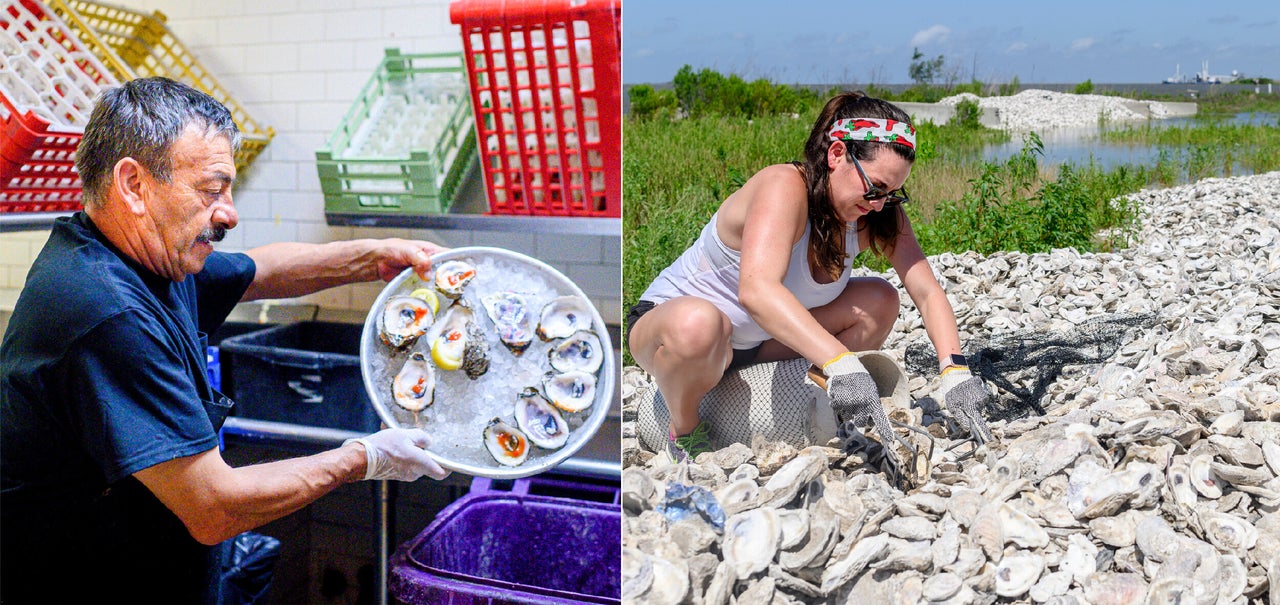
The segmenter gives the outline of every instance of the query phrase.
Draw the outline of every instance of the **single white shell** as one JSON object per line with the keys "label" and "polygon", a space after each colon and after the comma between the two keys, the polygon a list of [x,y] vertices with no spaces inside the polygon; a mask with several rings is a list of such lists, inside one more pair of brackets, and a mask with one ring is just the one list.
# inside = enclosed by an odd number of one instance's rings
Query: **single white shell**
{"label": "single white shell", "polygon": [[567,412],[579,412],[591,406],[595,400],[597,379],[595,374],[583,371],[570,371],[562,373],[549,372],[544,376],[543,385],[547,399],[558,408]]}
{"label": "single white shell", "polygon": [[761,508],[740,513],[729,518],[724,529],[724,539],[722,549],[724,561],[730,565],[739,580],[745,580],[753,574],[764,570],[775,557],[781,538],[781,527],[775,509]]}
{"label": "single white shell", "polygon": [[394,348],[405,348],[412,344],[431,327],[434,321],[434,316],[429,305],[421,299],[409,296],[393,296],[387,300],[382,313],[378,315],[377,321],[379,334],[383,343]]}
{"label": "single white shell", "polygon": [[437,289],[451,298],[456,298],[460,296],[465,286],[475,277],[476,271],[473,265],[464,261],[452,260],[443,263],[436,268],[434,275],[434,283]]}
{"label": "single white shell", "polygon": [[1254,525],[1243,519],[1234,515],[1223,513],[1207,508],[1200,508],[1196,513],[1208,541],[1223,554],[1232,554],[1242,557],[1258,543],[1258,533]]}
{"label": "single white shell", "polygon": [[432,364],[428,362],[423,352],[416,351],[411,354],[400,371],[393,380],[393,399],[401,407],[412,412],[417,412],[433,404],[436,378]]}
{"label": "single white shell", "polygon": [[1038,580],[1044,569],[1044,557],[1038,554],[1022,551],[1018,551],[1004,556],[996,567],[995,574],[995,590],[997,595],[1008,597],[1016,597],[1025,594]]}
{"label": "single white shell", "polygon": [[521,393],[515,407],[515,415],[517,424],[534,444],[547,449],[557,449],[565,444],[569,435],[568,425],[557,409],[553,406],[533,387],[528,387]]}
{"label": "single white shell", "polygon": [[555,371],[562,373],[573,371],[579,371],[594,373],[599,370],[603,362],[605,352],[597,335],[593,332],[583,330],[575,333],[550,349],[548,353],[550,364]]}
{"label": "single white shell", "polygon": [[589,330],[592,326],[592,317],[590,303],[579,297],[570,295],[555,298],[543,308],[536,333],[544,341],[568,337],[581,330]]}
{"label": "single white shell", "polygon": [[496,461],[507,466],[518,466],[526,460],[529,452],[529,438],[518,429],[507,424],[495,416],[488,424],[483,432],[483,436],[486,448]]}
{"label": "single white shell", "polygon": [[1201,454],[1190,460],[1189,475],[1193,486],[1203,497],[1215,499],[1222,497],[1222,482],[1212,470],[1212,455],[1206,454]]}
{"label": "single white shell", "polygon": [[527,300],[521,295],[514,292],[496,292],[482,298],[482,302],[490,319],[494,322],[496,332],[503,344],[515,355],[520,355],[532,344],[533,332],[530,327],[530,315]]}

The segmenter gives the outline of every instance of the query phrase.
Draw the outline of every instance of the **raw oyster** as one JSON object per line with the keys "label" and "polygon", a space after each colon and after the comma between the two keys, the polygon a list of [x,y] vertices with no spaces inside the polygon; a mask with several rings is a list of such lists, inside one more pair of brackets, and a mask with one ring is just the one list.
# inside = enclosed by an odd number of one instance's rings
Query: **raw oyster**
{"label": "raw oyster", "polygon": [[500,340],[514,355],[521,355],[530,345],[534,334],[530,327],[530,315],[527,301],[524,296],[514,292],[497,292],[484,297],[482,301],[488,315],[493,322]]}
{"label": "raw oyster", "polygon": [[577,370],[594,374],[601,367],[605,353],[598,337],[594,332],[581,330],[553,347],[548,353],[551,367],[557,372],[564,373]]}
{"label": "raw oyster", "polygon": [[488,424],[483,432],[483,436],[486,448],[499,464],[510,466],[518,466],[525,461],[529,453],[528,438],[522,431],[507,424],[496,416]]}
{"label": "raw oyster", "polygon": [[568,337],[581,330],[590,330],[593,321],[590,307],[588,302],[580,297],[570,295],[555,298],[543,308],[536,332],[542,340],[547,341],[557,338],[563,338]]}
{"label": "raw oyster", "polygon": [[528,387],[520,395],[515,408],[515,416],[517,424],[534,444],[547,449],[557,449],[566,443],[569,433],[567,424],[557,409],[548,402],[536,388]]}
{"label": "raw oyster", "polygon": [[547,399],[556,407],[567,412],[579,412],[591,406],[595,398],[595,390],[597,379],[595,374],[582,371],[570,371],[562,373],[548,372],[544,377],[543,384]]}
{"label": "raw oyster", "polygon": [[432,326],[434,321],[434,313],[428,303],[422,299],[410,296],[392,296],[387,301],[382,313],[378,317],[377,321],[379,336],[384,344],[399,349],[409,347]]}
{"label": "raw oyster", "polygon": [[417,412],[433,403],[436,378],[433,368],[422,352],[413,352],[393,381],[393,400],[401,407],[412,412]]}
{"label": "raw oyster", "polygon": [[453,304],[438,323],[438,329],[434,331],[431,340],[432,359],[441,369],[450,370],[462,368],[471,379],[475,379],[484,374],[489,366],[488,352],[484,337],[475,321],[473,312],[465,302],[459,301]]}
{"label": "raw oyster", "polygon": [[435,269],[434,280],[436,288],[449,297],[454,298],[461,296],[463,288],[475,277],[476,273],[474,266],[464,261],[455,260],[445,262]]}

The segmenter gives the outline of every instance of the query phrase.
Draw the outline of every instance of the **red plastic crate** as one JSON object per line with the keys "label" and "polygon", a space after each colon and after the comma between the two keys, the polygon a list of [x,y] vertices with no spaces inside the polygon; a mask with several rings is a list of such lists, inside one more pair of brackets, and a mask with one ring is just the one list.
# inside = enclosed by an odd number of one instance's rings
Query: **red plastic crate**
{"label": "red plastic crate", "polygon": [[8,0],[0,4],[0,83],[0,212],[45,212],[75,210],[82,204],[81,182],[74,169],[74,157],[95,98],[102,88],[119,83],[93,52],[94,45],[81,41],[60,18],[43,3],[32,0]]}
{"label": "red plastic crate", "polygon": [[0,91],[0,212],[35,212],[73,210],[80,208],[81,181],[74,167],[74,153],[83,135],[80,129],[56,126],[33,111],[21,111]]}
{"label": "red plastic crate", "polygon": [[492,214],[621,217],[621,68],[620,45],[621,0],[457,0],[450,5],[450,20],[460,26],[490,210]]}

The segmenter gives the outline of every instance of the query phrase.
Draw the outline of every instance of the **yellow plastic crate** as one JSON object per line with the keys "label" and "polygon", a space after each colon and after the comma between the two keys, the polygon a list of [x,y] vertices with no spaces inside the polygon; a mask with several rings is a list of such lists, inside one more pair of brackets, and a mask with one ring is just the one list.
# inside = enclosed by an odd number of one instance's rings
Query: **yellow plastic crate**
{"label": "yellow plastic crate", "polygon": [[227,107],[242,133],[242,143],[235,159],[238,170],[243,170],[259,155],[274,136],[275,129],[259,125],[178,39],[166,26],[167,17],[159,11],[149,14],[113,5],[85,0],[45,0],[52,10],[62,18],[117,77],[124,81],[141,77],[164,76],[192,86],[210,95]]}

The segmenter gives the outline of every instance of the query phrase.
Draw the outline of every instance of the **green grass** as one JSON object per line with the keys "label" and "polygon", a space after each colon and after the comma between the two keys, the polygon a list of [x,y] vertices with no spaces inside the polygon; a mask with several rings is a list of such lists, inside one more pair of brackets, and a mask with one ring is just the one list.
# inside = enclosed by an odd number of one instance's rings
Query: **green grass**
{"label": "green grass", "polygon": [[[1271,124],[1238,126],[1207,118],[1187,127],[1127,127],[1103,131],[1100,144],[1153,146],[1159,150],[1153,165],[1103,168],[1097,164],[1044,166],[1038,138],[1026,140],[1023,152],[1001,163],[981,160],[984,147],[1009,140],[1004,132],[978,127],[971,118],[968,123],[917,124],[920,146],[908,185],[913,200],[907,209],[925,254],[971,250],[985,254],[1001,250],[1036,252],[1064,246],[1087,251],[1113,250],[1127,246],[1138,225],[1138,211],[1120,197],[1148,186],[1167,186],[1245,170],[1256,173],[1280,169],[1280,127]],[[793,117],[784,114],[753,117],[709,115],[674,120],[675,111],[655,112],[642,119],[629,116],[624,127],[623,305],[627,310],[654,278],[694,241],[719,204],[751,175],[767,165],[801,159],[803,143],[819,107],[810,104]],[[1275,111],[1280,102],[1251,95],[1234,95],[1201,106],[1201,111]],[[859,262],[878,270],[888,270],[887,262],[862,255]],[[939,91],[917,90],[902,96],[937,97]],[[626,352],[624,363],[635,363]]]}

